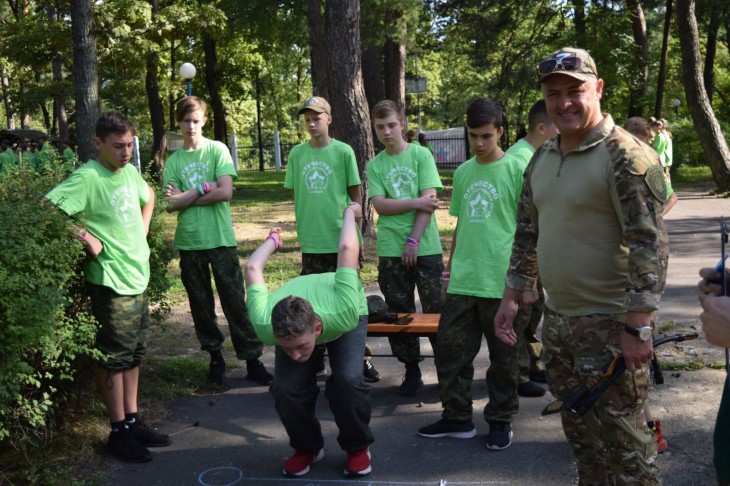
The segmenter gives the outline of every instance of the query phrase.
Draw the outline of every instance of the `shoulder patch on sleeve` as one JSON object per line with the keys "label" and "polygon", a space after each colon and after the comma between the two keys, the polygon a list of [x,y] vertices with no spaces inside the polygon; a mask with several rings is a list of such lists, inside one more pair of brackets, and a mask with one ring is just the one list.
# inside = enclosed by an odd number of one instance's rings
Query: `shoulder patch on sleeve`
{"label": "shoulder patch on sleeve", "polygon": [[657,165],[651,165],[645,173],[645,181],[651,192],[657,200],[663,203],[667,202],[667,185],[663,169]]}

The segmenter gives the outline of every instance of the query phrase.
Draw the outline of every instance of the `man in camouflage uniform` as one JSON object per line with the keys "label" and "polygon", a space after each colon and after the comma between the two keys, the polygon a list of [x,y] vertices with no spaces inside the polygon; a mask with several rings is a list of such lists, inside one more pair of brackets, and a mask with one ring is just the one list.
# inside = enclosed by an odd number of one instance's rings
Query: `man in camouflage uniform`
{"label": "man in camouflage uniform", "polygon": [[666,186],[658,156],[614,123],[612,117],[599,111],[604,80],[598,78],[594,60],[582,49],[562,48],[538,64],[539,79],[550,117],[561,133],[539,149],[526,171],[505,292],[495,322],[497,336],[513,345],[517,339],[512,324],[519,301],[530,295],[538,273],[547,294],[543,334],[544,358],[550,390],[559,399],[567,399],[580,385],[594,386],[600,379],[600,368],[622,353],[628,370],[608,390],[593,409],[583,416],[562,411],[563,428],[576,461],[581,485],[616,484],[660,484],[655,443],[642,417],[648,382],[648,362],[652,356],[651,325],[664,286],[668,256],[668,241],[661,214],[666,197]]}

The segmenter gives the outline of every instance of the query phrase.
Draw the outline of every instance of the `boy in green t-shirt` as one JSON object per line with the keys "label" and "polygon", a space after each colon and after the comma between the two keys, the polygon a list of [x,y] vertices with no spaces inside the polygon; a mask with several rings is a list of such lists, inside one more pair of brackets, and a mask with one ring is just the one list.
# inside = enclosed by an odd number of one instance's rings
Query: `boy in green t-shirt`
{"label": "boy in green t-shirt", "polygon": [[[297,114],[302,115],[310,140],[294,147],[288,157],[284,187],[293,190],[297,234],[302,250],[302,275],[332,272],[336,271],[339,234],[342,226],[342,212],[351,200],[360,203],[362,197],[360,177],[354,151],[349,145],[330,137],[329,129],[332,119],[330,104],[323,97],[313,97],[308,99]],[[375,382],[380,379],[379,374],[367,358],[364,362],[364,376],[367,381]],[[315,366],[320,376],[325,374],[323,350],[319,348],[316,355],[317,362]]]}
{"label": "boy in green t-shirt", "polygon": [[175,113],[176,120],[180,124],[183,137],[183,148],[172,154],[165,163],[163,183],[168,212],[178,212],[178,222],[173,243],[180,254],[181,278],[187,292],[196,333],[202,349],[210,353],[208,382],[223,386],[226,367],[221,350],[224,337],[218,326],[211,277],[212,272],[223,311],[226,317],[237,358],[247,361],[247,378],[265,386],[271,383],[272,377],[259,359],[264,347],[256,336],[247,313],[241,268],[237,251],[237,242],[233,229],[229,202],[233,194],[233,180],[238,178],[229,150],[223,143],[203,137],[202,130],[206,122],[207,105],[197,97],[188,96],[178,102]]}
{"label": "boy in green t-shirt", "polygon": [[497,144],[503,132],[503,116],[501,108],[494,99],[480,98],[471,103],[466,112],[469,142],[475,156],[460,166],[454,173],[453,192],[449,214],[458,218],[447,268],[443,278],[443,286],[446,296],[438,330],[435,360],[443,409],[441,421],[419,429],[419,435],[430,438],[451,437],[466,439],[477,434],[472,418],[471,386],[474,374],[473,362],[480,349],[482,334],[487,339],[490,363],[486,376],[489,401],[484,409],[484,416],[489,425],[487,449],[500,450],[510,447],[512,436],[511,422],[519,407],[517,391],[518,371],[517,350],[497,338],[493,322],[499,306],[504,288],[503,276],[508,268],[525,163],[504,153]]}
{"label": "boy in green t-shirt", "polygon": [[[539,278],[537,284],[538,299],[531,305],[530,310],[522,313],[522,320],[516,324],[518,334],[522,337],[517,344],[520,370],[519,375],[518,395],[525,397],[539,397],[545,395],[546,389],[536,383],[547,383],[543,364],[539,361],[542,348],[541,342],[536,336],[536,332],[544,311],[545,296]],[[559,133],[556,126],[549,118],[544,100],[540,99],[532,105],[528,113],[528,122],[527,133],[507,150],[506,154],[513,156],[521,160],[526,166],[537,149],[545,142]]]}
{"label": "boy in green t-shirt", "polygon": [[102,115],[96,123],[94,143],[99,151],[99,161],[91,160],[71,174],[69,178],[47,194],[45,198],[75,220],[72,226],[88,255],[84,270],[94,315],[100,326],[96,339],[96,346],[107,358],[99,364],[98,379],[111,425],[108,447],[115,456],[128,462],[146,462],[153,458],[147,447],[170,445],[170,438],[147,426],[138,418],[137,397],[140,363],[146,353],[149,324],[148,302],[146,290],[150,276],[149,249],[146,238],[154,207],[154,193],[131,163],[134,126],[123,114],[109,112]]}
{"label": "boy in green t-shirt", "polygon": [[266,241],[251,255],[245,269],[250,315],[257,334],[265,344],[276,344],[275,376],[271,390],[277,411],[295,451],[285,464],[283,473],[288,476],[301,476],[307,473],[311,465],[324,457],[324,441],[315,411],[319,388],[317,384],[314,352],[317,345],[326,346],[330,359],[331,376],[326,381],[325,394],[339,430],[338,443],[347,454],[344,474],[348,476],[364,476],[372,471],[369,446],[374,440],[369,425],[371,414],[369,388],[363,381],[361,360],[363,356],[367,331],[367,306],[363,288],[358,276],[359,260],[359,245],[356,219],[361,216],[360,204],[354,202],[344,208],[336,271],[296,277],[274,292],[268,292],[262,272],[271,254],[283,245],[277,229],[273,229]]}
{"label": "boy in green t-shirt", "polygon": [[[442,305],[440,280],[443,269],[442,249],[434,212],[438,207],[436,192],[443,189],[433,156],[427,149],[415,143],[408,143],[403,137],[405,118],[399,106],[391,100],[384,100],[374,106],[372,116],[376,134],[385,149],[369,162],[367,171],[370,199],[379,215],[377,225],[378,283],[390,311],[409,313],[416,312],[414,294],[417,286],[424,313],[440,313]],[[406,372],[398,393],[408,396],[415,395],[423,385],[419,363],[421,359],[419,337],[394,336],[389,338],[393,354],[405,364]],[[431,343],[435,350],[435,339]]]}

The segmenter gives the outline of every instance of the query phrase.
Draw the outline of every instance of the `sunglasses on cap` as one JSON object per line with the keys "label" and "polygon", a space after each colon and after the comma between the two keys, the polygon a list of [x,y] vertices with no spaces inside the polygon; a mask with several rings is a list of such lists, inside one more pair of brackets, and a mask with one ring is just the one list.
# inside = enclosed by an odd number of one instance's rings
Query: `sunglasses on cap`
{"label": "sunglasses on cap", "polygon": [[537,72],[539,76],[544,76],[560,70],[565,71],[577,71],[581,69],[582,63],[581,59],[576,56],[572,56],[568,57],[564,57],[559,59],[550,59],[544,60],[537,65]]}

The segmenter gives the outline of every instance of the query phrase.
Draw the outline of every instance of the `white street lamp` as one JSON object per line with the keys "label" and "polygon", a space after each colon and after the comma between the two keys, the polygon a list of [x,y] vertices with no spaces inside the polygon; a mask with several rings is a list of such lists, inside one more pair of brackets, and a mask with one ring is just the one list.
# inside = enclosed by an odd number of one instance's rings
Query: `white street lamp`
{"label": "white street lamp", "polygon": [[682,103],[680,99],[673,99],[672,101],[672,105],[674,109],[676,117],[677,115],[678,117],[678,110]]}
{"label": "white street lamp", "polygon": [[186,62],[181,65],[179,69],[179,73],[182,78],[186,80],[186,84],[187,96],[191,96],[192,92],[191,87],[191,79],[195,76],[196,72],[196,68],[192,63]]}

